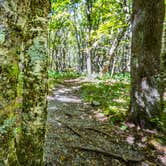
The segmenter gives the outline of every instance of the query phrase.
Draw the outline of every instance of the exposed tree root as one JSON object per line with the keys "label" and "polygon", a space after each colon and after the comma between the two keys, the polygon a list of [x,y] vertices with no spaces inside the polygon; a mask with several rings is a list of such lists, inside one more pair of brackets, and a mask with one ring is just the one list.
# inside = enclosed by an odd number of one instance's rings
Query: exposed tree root
{"label": "exposed tree root", "polygon": [[[135,149],[135,150],[131,147],[123,142],[118,142],[117,138],[112,134],[108,133],[108,126],[110,127],[109,123],[103,122],[102,124],[95,119],[90,117],[93,116],[89,105],[85,108],[82,103],[77,104],[65,103],[60,102],[56,99],[54,102],[50,102],[51,107],[55,105],[57,108],[53,113],[51,108],[49,113],[50,113],[48,117],[51,121],[47,138],[47,153],[45,158],[48,162],[52,161],[52,163],[58,162],[64,160],[63,163],[70,161],[75,162],[79,159],[81,164],[83,162],[88,165],[89,162],[104,163],[111,163],[112,159],[116,159],[121,162],[125,160],[124,165],[127,166],[129,162],[140,162],[144,158],[143,154]],[[74,92],[67,93],[68,91],[63,91],[65,92],[58,95],[70,96],[69,95],[73,96]],[[70,155],[70,159],[63,160],[63,158],[67,158],[68,155]],[[95,155],[96,159],[92,159]],[[56,159],[54,158],[56,153]],[[53,118],[56,117],[56,119]]]}
{"label": "exposed tree root", "polygon": [[142,161],[144,157],[143,156],[137,157],[139,156],[135,157],[130,157],[123,155],[113,153],[106,151],[101,150],[103,149],[97,148],[92,148],[86,147],[76,146],[72,146],[72,148],[81,150],[94,152],[103,154],[104,155],[111,156],[116,158],[120,158],[126,162],[127,161],[138,162]]}
{"label": "exposed tree root", "polygon": [[111,138],[113,137],[109,134],[99,129],[88,127],[84,128],[88,130],[93,130],[94,131],[105,135]]}
{"label": "exposed tree root", "polygon": [[[144,156],[142,155],[137,155],[137,157],[131,156],[129,154],[129,156],[125,154],[125,151],[122,155],[119,151],[119,153],[115,153],[110,151],[108,151],[99,146],[100,142],[98,143],[97,144],[97,140],[92,138],[88,136],[85,137],[85,136],[74,128],[58,120],[58,122],[59,122],[65,127],[70,130],[75,134],[81,138],[83,139],[84,143],[88,144],[87,145],[87,146],[91,146],[95,148],[84,147],[80,146],[73,146],[70,148],[74,148],[86,151],[89,151],[103,154],[104,155],[111,156],[116,158],[120,158],[124,160],[125,161],[139,162],[139,161],[143,160]],[[113,137],[109,134],[103,131],[102,131],[99,129],[94,128],[90,127],[84,127],[86,128],[82,128],[81,129],[87,130],[92,130],[99,133],[103,134],[110,137],[111,138]],[[78,128],[79,130],[80,128]]]}
{"label": "exposed tree root", "polygon": [[85,138],[81,135],[83,134],[81,134],[71,127],[67,125],[64,125],[69,129],[75,134],[82,138]]}

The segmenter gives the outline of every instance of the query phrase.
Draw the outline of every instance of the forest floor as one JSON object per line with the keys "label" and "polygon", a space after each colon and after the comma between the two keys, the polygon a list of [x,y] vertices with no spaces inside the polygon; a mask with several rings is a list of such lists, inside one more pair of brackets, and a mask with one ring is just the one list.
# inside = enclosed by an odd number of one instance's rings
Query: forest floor
{"label": "forest floor", "polygon": [[80,96],[80,89],[82,82],[76,79],[74,80],[67,80],[62,84],[56,86],[52,91],[50,96],[48,96],[48,107],[47,128],[45,146],[44,159],[47,166],[117,166],[136,166],[134,165],[143,166],[147,166],[164,165],[166,162],[166,147],[158,143],[154,138],[158,134],[156,130],[142,130],[134,125],[135,124],[126,123],[128,126],[128,130],[123,130],[117,125],[111,125],[107,116],[105,116],[102,112],[98,112],[91,104],[84,101],[82,99]]}

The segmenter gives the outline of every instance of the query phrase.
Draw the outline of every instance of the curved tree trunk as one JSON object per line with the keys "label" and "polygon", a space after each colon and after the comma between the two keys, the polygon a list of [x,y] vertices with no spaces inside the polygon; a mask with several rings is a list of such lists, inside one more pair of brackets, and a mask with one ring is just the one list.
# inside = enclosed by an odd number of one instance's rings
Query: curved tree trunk
{"label": "curved tree trunk", "polygon": [[134,0],[133,7],[132,33],[132,46],[131,69],[131,97],[130,114],[132,121],[142,126],[146,127],[150,127],[152,120],[160,116],[161,110],[161,105],[160,96],[161,91],[159,87],[160,62],[161,42],[162,31],[164,15],[164,0],[150,0],[146,1],[142,0]]}

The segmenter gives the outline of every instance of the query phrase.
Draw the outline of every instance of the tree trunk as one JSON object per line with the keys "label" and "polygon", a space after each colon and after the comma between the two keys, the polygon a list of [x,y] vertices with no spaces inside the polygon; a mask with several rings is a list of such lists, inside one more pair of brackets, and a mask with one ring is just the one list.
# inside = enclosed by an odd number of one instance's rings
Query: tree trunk
{"label": "tree trunk", "polygon": [[[47,54],[46,50],[47,28],[47,16],[50,9],[50,5],[48,0],[15,0],[14,2],[11,0],[2,0],[0,3],[0,44],[1,50],[0,61],[0,68],[1,72],[0,79],[0,88],[1,92],[0,97],[0,109],[5,113],[3,118],[7,121],[14,121],[10,124],[11,129],[6,138],[5,136],[5,144],[4,148],[0,144],[0,166],[2,161],[7,161],[6,165],[41,165],[42,163],[43,144],[44,140],[45,126],[47,104],[46,100],[47,88]],[[4,122],[0,122],[3,126]],[[7,155],[6,152],[10,152]]]}
{"label": "tree trunk", "polygon": [[109,51],[109,55],[106,57],[106,61],[103,66],[102,73],[102,74],[106,74],[108,72],[111,61],[114,61],[115,55],[116,55],[115,52],[119,45],[121,40],[125,34],[127,29],[128,28],[124,28],[118,35],[116,39],[114,39],[114,40],[111,47]]}
{"label": "tree trunk", "polygon": [[87,0],[85,1],[86,5],[86,9],[87,23],[88,23],[87,28],[87,40],[86,49],[87,57],[86,55],[87,61],[86,60],[87,65],[87,69],[88,77],[91,77],[92,73],[92,67],[91,60],[92,56],[91,53],[91,49],[92,45],[90,39],[91,41],[91,37],[92,23],[92,18],[91,13],[92,15],[93,1],[91,0]]}
{"label": "tree trunk", "polygon": [[89,49],[87,45],[87,69],[88,77],[90,77],[92,73],[91,66],[92,68],[91,63],[91,52],[90,47]]}
{"label": "tree trunk", "polygon": [[160,115],[161,111],[161,103],[160,98],[161,92],[159,86],[160,63],[161,41],[162,31],[164,15],[164,0],[150,0],[146,1],[142,0],[134,0],[133,5],[132,31],[132,46],[131,69],[131,96],[130,113],[130,117],[135,123],[140,125],[143,127],[151,127],[152,123],[151,122]]}
{"label": "tree trunk", "polygon": [[22,123],[22,138],[20,142],[18,147],[19,151],[19,156],[20,164],[26,163],[28,165],[42,165],[43,148],[45,132],[45,125],[47,113],[47,98],[46,100],[47,92],[47,69],[48,65],[47,48],[47,17],[50,9],[50,5],[48,0],[29,0],[29,6],[22,6],[26,8],[25,13],[27,16],[26,25],[24,28],[24,38],[23,42],[25,46],[24,49],[25,56],[24,67],[23,74],[24,72],[23,93],[23,100]]}
{"label": "tree trunk", "polygon": [[8,0],[9,1],[0,1],[0,128],[6,130],[6,129],[5,124],[9,123],[7,131],[4,134],[1,130],[0,133],[0,165],[4,165],[4,162],[7,158],[7,164],[12,164],[10,163],[16,164],[16,157],[14,143],[14,139],[12,131],[12,127],[15,126],[15,121],[16,111],[20,108],[19,103],[17,103],[18,89],[19,85],[18,82],[18,77],[20,72],[19,65],[19,59],[20,59],[18,54],[20,49],[21,38],[20,34],[21,32],[19,27],[17,23],[17,13],[15,13],[15,11],[17,7],[17,1],[16,3],[12,3]]}

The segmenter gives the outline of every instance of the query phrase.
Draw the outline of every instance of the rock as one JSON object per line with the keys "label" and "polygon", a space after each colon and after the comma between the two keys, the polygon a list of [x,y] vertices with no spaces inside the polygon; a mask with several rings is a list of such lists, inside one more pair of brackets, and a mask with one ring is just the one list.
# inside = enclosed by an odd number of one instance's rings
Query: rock
{"label": "rock", "polygon": [[91,104],[93,106],[100,106],[102,104],[100,102],[96,101],[92,101]]}

